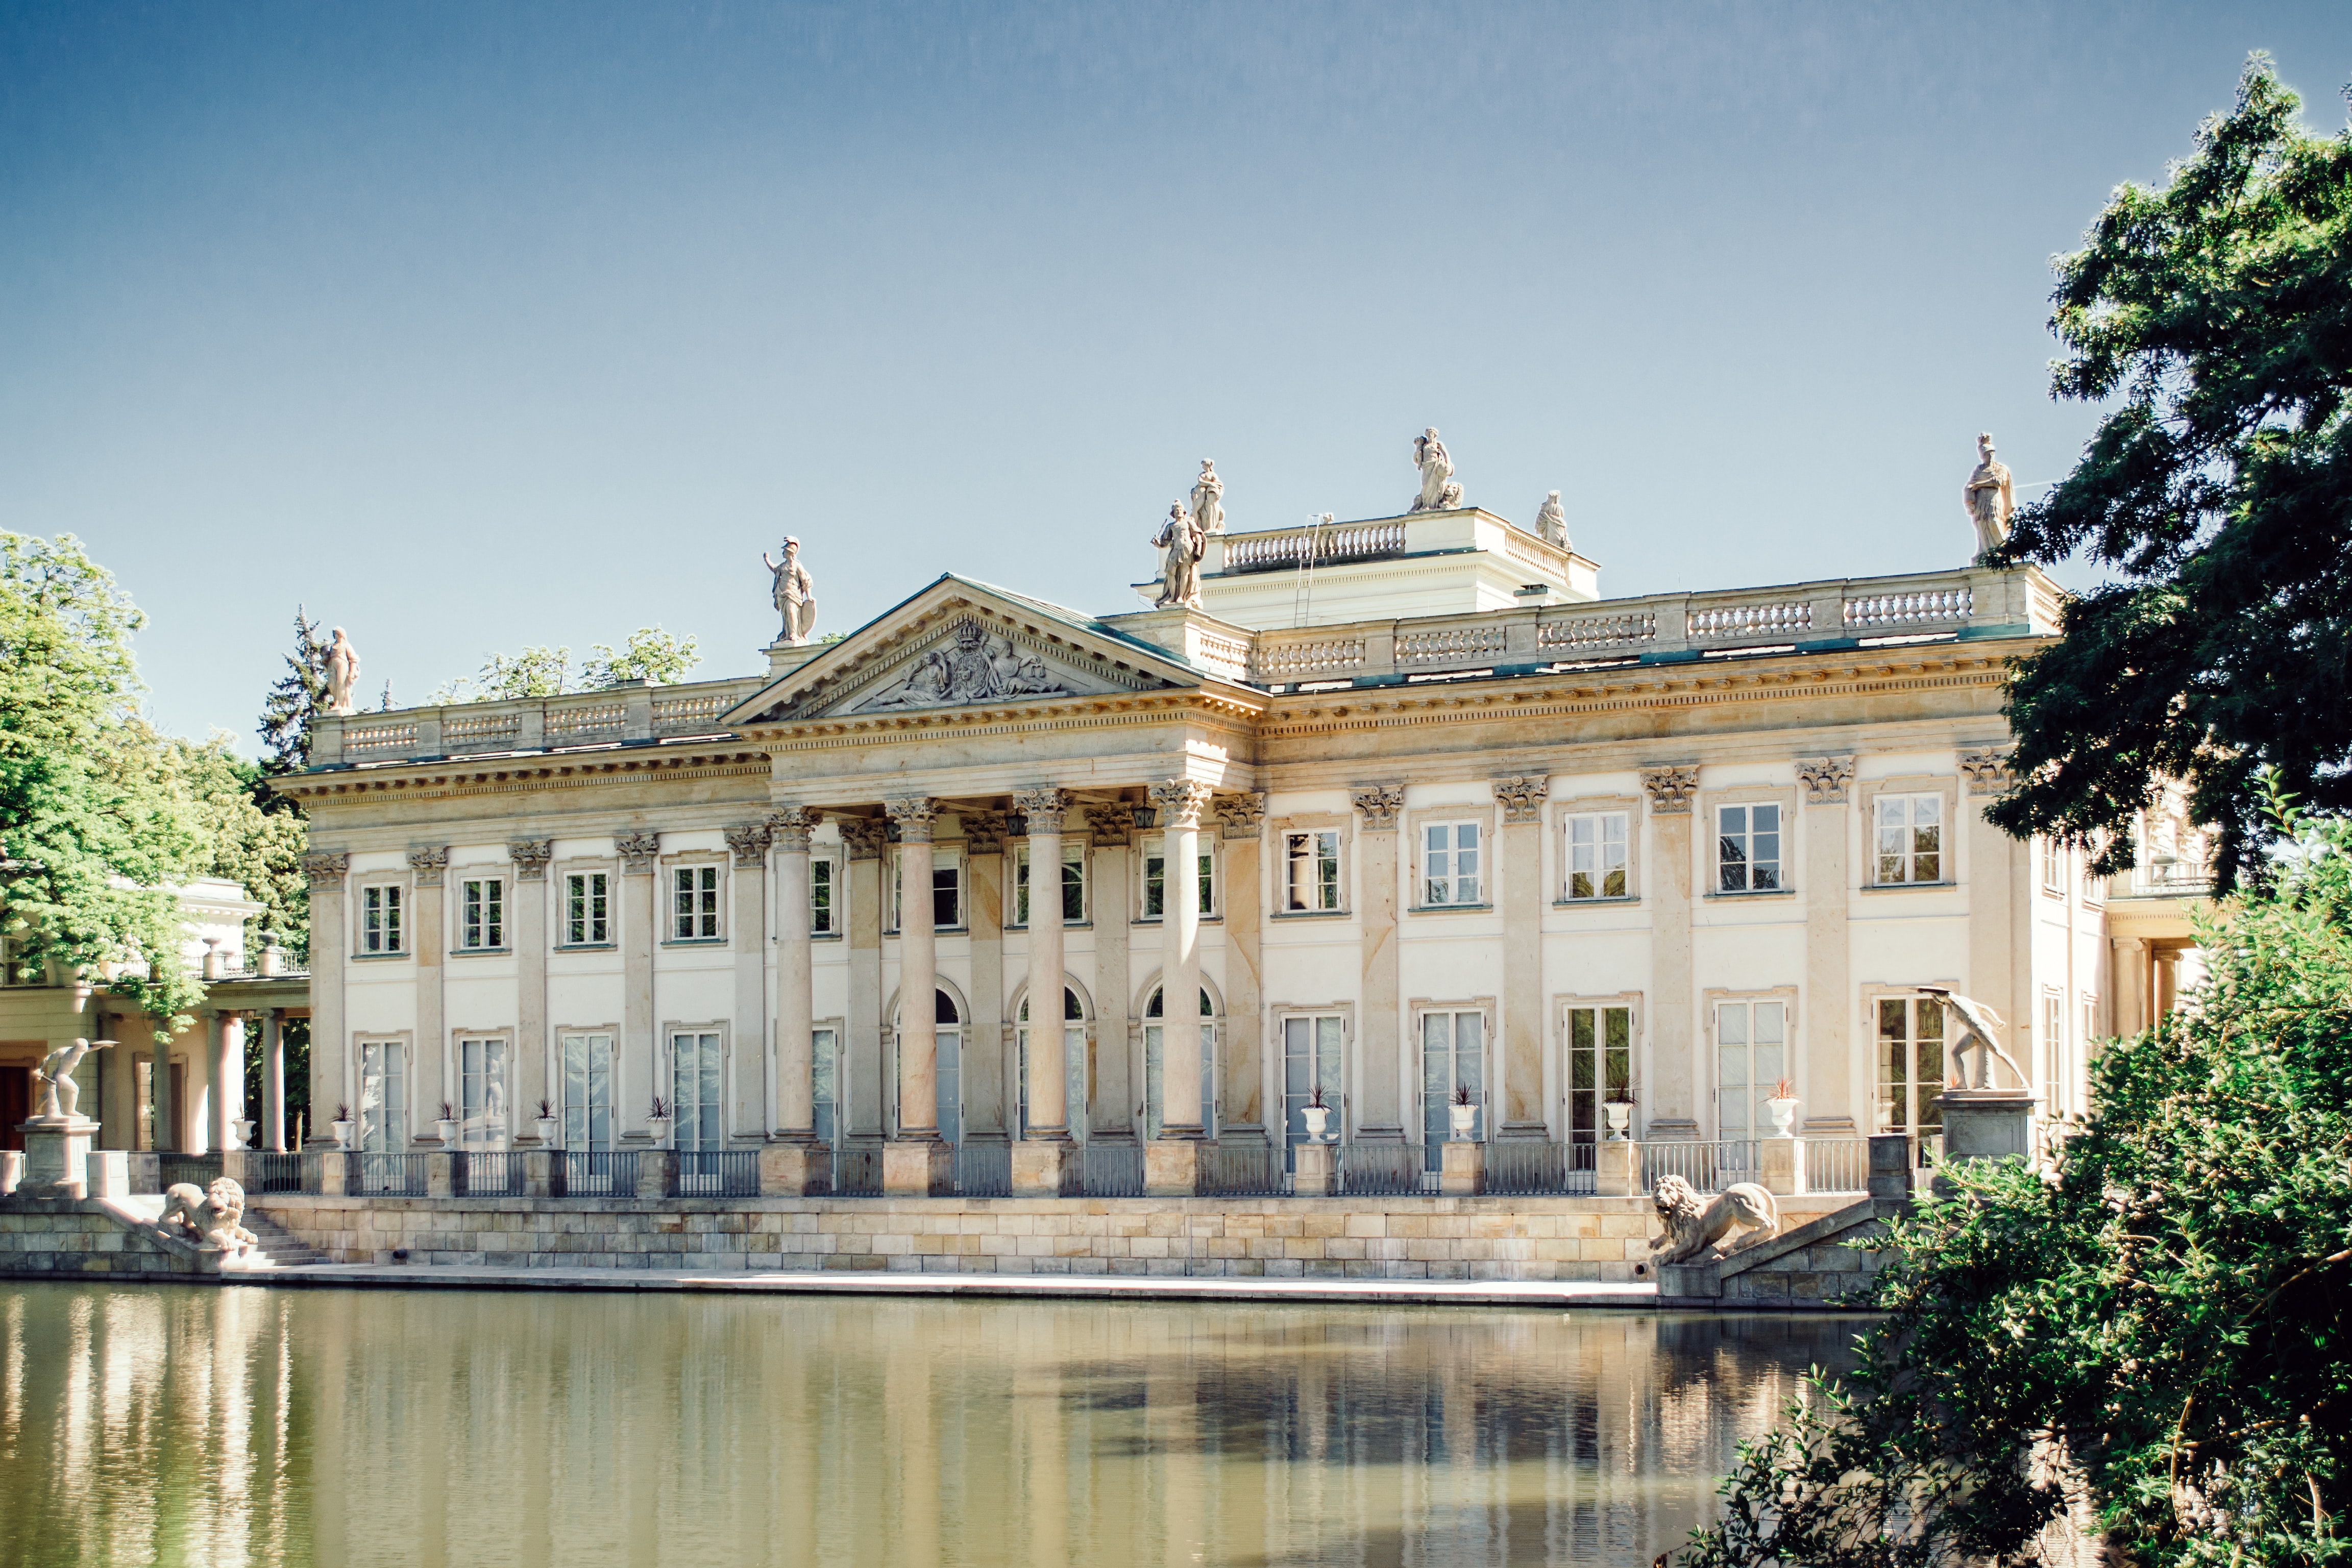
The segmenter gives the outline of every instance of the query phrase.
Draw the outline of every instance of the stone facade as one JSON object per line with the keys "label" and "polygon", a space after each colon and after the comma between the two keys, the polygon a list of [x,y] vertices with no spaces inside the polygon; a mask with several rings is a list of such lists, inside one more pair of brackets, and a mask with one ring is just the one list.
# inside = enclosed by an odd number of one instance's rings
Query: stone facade
{"label": "stone facade", "polygon": [[36,1201],[0,1197],[0,1274],[184,1278],[219,1273],[220,1257],[160,1238],[143,1227],[131,1209],[99,1199]]}

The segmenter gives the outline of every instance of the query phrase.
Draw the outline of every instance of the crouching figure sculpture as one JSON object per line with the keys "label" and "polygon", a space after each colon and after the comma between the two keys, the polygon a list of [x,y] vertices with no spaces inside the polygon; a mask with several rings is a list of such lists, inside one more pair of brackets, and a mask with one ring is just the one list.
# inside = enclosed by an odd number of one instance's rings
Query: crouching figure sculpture
{"label": "crouching figure sculpture", "polygon": [[[1682,1264],[1696,1259],[1722,1257],[1772,1238],[1780,1227],[1776,1198],[1761,1185],[1745,1183],[1733,1185],[1710,1200],[1704,1199],[1684,1178],[1670,1174],[1661,1178],[1654,1190],[1654,1203],[1665,1232],[1651,1242],[1652,1251],[1663,1253],[1655,1261],[1662,1265]],[[1747,1232],[1727,1246],[1718,1245],[1731,1233]]]}
{"label": "crouching figure sculpture", "polygon": [[175,1184],[167,1189],[157,1226],[168,1234],[219,1249],[235,1258],[259,1239],[241,1224],[246,1205],[245,1194],[238,1182],[224,1177],[215,1180],[203,1191],[191,1183]]}

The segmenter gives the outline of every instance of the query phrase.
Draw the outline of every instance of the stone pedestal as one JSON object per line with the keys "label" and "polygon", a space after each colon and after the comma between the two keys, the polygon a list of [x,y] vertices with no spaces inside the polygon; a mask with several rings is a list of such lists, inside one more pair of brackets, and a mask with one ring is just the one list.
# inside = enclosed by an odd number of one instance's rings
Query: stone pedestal
{"label": "stone pedestal", "polygon": [[426,1153],[426,1196],[436,1199],[467,1195],[467,1156],[464,1152],[440,1149]]}
{"label": "stone pedestal", "polygon": [[1759,1142],[1761,1185],[1777,1196],[1799,1195],[1807,1192],[1805,1143],[1794,1138],[1767,1138]]}
{"label": "stone pedestal", "polygon": [[1944,1133],[1944,1160],[1950,1163],[2012,1156],[2030,1157],[2032,1151],[2032,1113],[2037,1097],[2023,1089],[1947,1089],[1935,1102],[1942,1112]]}
{"label": "stone pedestal", "polygon": [[564,1151],[542,1147],[521,1151],[523,1194],[528,1197],[559,1197],[566,1195],[568,1189],[568,1167]]}
{"label": "stone pedestal", "polygon": [[89,1198],[122,1200],[130,1195],[129,1156],[124,1151],[92,1151],[87,1155],[86,1173]]}
{"label": "stone pedestal", "polygon": [[1595,1195],[1612,1196],[1642,1195],[1640,1143],[1630,1140],[1600,1142],[1595,1149]]}
{"label": "stone pedestal", "polygon": [[321,1152],[318,1156],[320,1162],[320,1190],[322,1195],[347,1195],[357,1191],[359,1186],[359,1155],[336,1147]]}
{"label": "stone pedestal", "polygon": [[222,1150],[221,1154],[223,1178],[236,1182],[242,1188],[250,1193],[256,1185],[249,1176],[249,1152],[243,1146]]}
{"label": "stone pedestal", "polygon": [[884,1194],[887,1196],[908,1196],[951,1195],[953,1191],[953,1146],[939,1139],[900,1139],[883,1144],[882,1171]]}
{"label": "stone pedestal", "polygon": [[761,1150],[759,1163],[760,1195],[794,1197],[829,1194],[832,1189],[832,1151],[824,1145],[812,1142],[783,1142],[768,1144]]}
{"label": "stone pedestal", "polygon": [[1330,1196],[1338,1194],[1339,1181],[1336,1144],[1303,1142],[1293,1148],[1294,1170],[1293,1194],[1297,1196]]}
{"label": "stone pedestal", "polygon": [[638,1152],[636,1158],[636,1184],[635,1195],[639,1198],[667,1198],[678,1196],[680,1190],[680,1163],[677,1152],[668,1149],[646,1149]]}
{"label": "stone pedestal", "polygon": [[126,1156],[131,1192],[138,1194],[159,1194],[162,1190],[160,1154],[152,1152],[133,1152]]}
{"label": "stone pedestal", "polygon": [[1145,1143],[1145,1183],[1148,1196],[1194,1196],[1199,1193],[1204,1161],[1204,1144],[1197,1139],[1160,1139]]}
{"label": "stone pedestal", "polygon": [[1908,1200],[1912,1192],[1913,1172],[1913,1144],[1907,1133],[1875,1133],[1868,1139],[1868,1159],[1867,1191],[1873,1199],[1891,1201]]}
{"label": "stone pedestal", "polygon": [[24,1155],[20,1151],[0,1151],[0,1196],[11,1195],[15,1194],[23,1173]]}
{"label": "stone pedestal", "polygon": [[1454,1196],[1479,1195],[1485,1192],[1486,1182],[1486,1147],[1483,1142],[1455,1139],[1443,1143],[1440,1190],[1443,1195]]}
{"label": "stone pedestal", "polygon": [[25,1142],[23,1169],[15,1194],[22,1198],[81,1199],[89,1195],[85,1164],[99,1123],[78,1116],[36,1118],[19,1125]]}
{"label": "stone pedestal", "polygon": [[1073,1142],[1038,1140],[1013,1142],[1011,1151],[1011,1187],[1015,1197],[1049,1197],[1076,1194],[1081,1189],[1082,1173],[1079,1149]]}

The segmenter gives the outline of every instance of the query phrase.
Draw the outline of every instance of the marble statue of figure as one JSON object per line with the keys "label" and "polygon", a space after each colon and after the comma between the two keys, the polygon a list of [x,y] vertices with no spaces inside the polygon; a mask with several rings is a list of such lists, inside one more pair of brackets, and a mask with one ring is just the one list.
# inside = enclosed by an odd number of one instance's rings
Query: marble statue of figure
{"label": "marble statue of figure", "polygon": [[1537,532],[1545,542],[1563,550],[1571,548],[1566,527],[1559,489],[1550,490],[1539,510],[1537,521]]}
{"label": "marble statue of figure", "polygon": [[1995,548],[2005,542],[2013,509],[2013,489],[2011,470],[1996,459],[1992,436],[1981,432],[1978,440],[1981,458],[1964,487],[1964,503],[1977,534],[1979,563]]}
{"label": "marble statue of figure", "polygon": [[[2004,1025],[1997,1013],[1984,1004],[1958,994],[1943,986],[1924,985],[1917,988],[1921,994],[1941,1001],[1951,1024],[1958,1026],[1959,1037],[1956,1041],[1947,1037],[1946,1057],[1959,1071],[1958,1088],[1982,1089],[1995,1087],[1991,1081],[1991,1061],[1996,1057],[2012,1072],[2020,1088],[2031,1083],[2026,1072],[1998,1044],[1998,1032]],[[1969,1055],[1972,1049],[1977,1058],[1973,1082],[1969,1081]]]}
{"label": "marble statue of figure", "polygon": [[1410,511],[1453,510],[1460,504],[1463,486],[1453,479],[1454,468],[1435,427],[1428,427],[1414,442],[1414,459],[1421,475],[1421,488]]}
{"label": "marble statue of figure", "polygon": [[94,1043],[79,1037],[49,1052],[33,1073],[37,1098],[32,1118],[74,1120],[78,1118],[79,1084],[71,1075],[88,1052],[110,1047],[116,1042],[104,1040]]}
{"label": "marble statue of figure", "polygon": [[1182,605],[1197,608],[1200,605],[1198,565],[1204,549],[1204,536],[1197,521],[1179,502],[1171,504],[1171,514],[1152,543],[1164,552],[1161,590],[1155,602],[1158,606]]}
{"label": "marble statue of figure", "polygon": [[797,559],[801,542],[794,536],[786,536],[782,544],[782,561],[771,560],[763,551],[761,559],[772,575],[772,601],[782,620],[778,640],[783,646],[805,645],[813,632],[816,613],[812,577]]}
{"label": "marble statue of figure", "polygon": [[1223,481],[1214,471],[1213,459],[1202,459],[1200,475],[1190,493],[1191,515],[1203,535],[1222,534],[1224,530],[1224,512],[1222,505]]}
{"label": "marble statue of figure", "polygon": [[328,712],[338,715],[350,715],[356,711],[355,690],[361,662],[343,627],[336,626],[331,631],[331,644],[326,660],[326,675],[328,689]]}

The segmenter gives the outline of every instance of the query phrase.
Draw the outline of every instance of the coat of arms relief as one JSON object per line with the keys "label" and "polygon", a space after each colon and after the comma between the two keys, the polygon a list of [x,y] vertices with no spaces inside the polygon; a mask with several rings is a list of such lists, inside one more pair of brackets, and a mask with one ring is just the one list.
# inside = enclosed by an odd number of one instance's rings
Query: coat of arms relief
{"label": "coat of arms relief", "polygon": [[933,643],[873,695],[854,703],[851,711],[862,712],[962,705],[1017,698],[1074,695],[1071,678],[1005,635],[992,633],[976,620],[960,620],[950,636]]}

